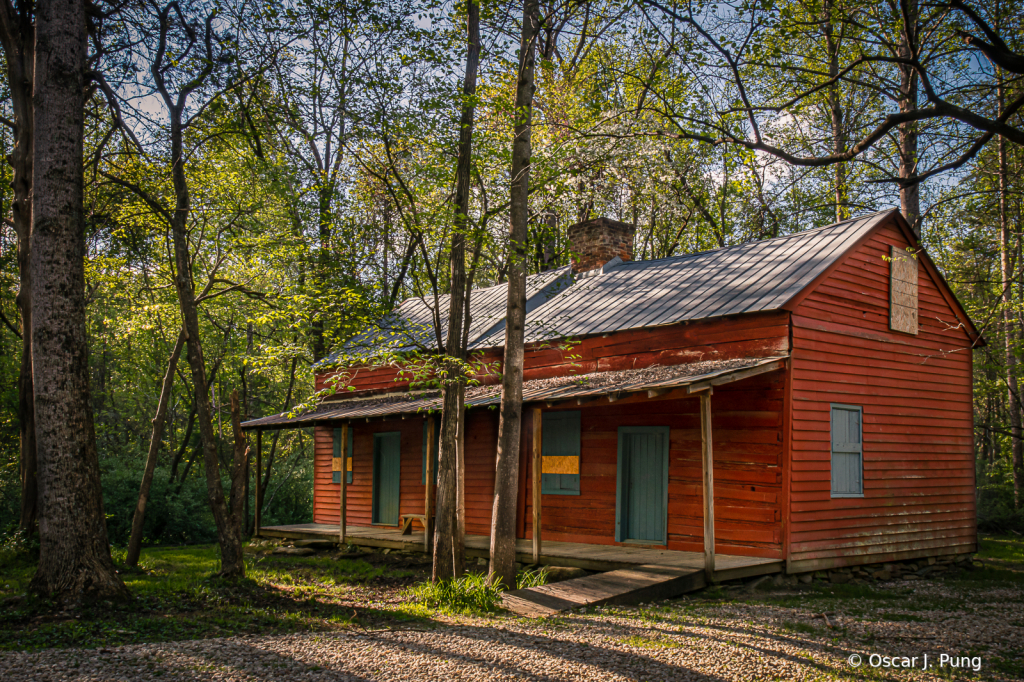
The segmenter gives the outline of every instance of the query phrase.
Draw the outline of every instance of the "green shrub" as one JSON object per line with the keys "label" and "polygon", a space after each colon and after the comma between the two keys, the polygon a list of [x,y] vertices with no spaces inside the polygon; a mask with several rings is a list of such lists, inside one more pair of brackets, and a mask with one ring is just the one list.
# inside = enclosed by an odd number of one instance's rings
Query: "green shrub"
{"label": "green shrub", "polygon": [[1024,530],[1024,510],[1014,510],[1014,503],[1013,484],[1008,481],[996,481],[985,483],[978,482],[977,499],[978,529],[984,532],[1005,533],[1012,531],[1020,532]]}

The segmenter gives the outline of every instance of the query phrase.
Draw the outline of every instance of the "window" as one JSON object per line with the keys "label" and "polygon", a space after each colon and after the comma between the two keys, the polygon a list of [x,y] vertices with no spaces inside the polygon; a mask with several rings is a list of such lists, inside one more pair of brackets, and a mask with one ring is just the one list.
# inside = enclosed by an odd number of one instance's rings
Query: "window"
{"label": "window", "polygon": [[[353,482],[353,428],[350,426],[347,430],[347,444],[343,454],[341,440],[343,429],[339,428],[334,429],[333,442],[332,483],[340,484],[340,479],[342,467],[346,472],[346,483],[349,484]],[[342,464],[342,458],[344,453],[348,455],[344,459],[344,464]]]}
{"label": "window", "polygon": [[914,254],[897,246],[891,246],[890,263],[890,326],[892,330],[916,335],[918,331],[918,263]]}
{"label": "window", "polygon": [[542,478],[541,493],[546,494],[580,495],[580,475],[581,414],[578,410],[567,412],[542,412]]}
{"label": "window", "polygon": [[433,461],[434,485],[436,486],[438,478],[439,446],[440,426],[440,419],[435,419],[431,416],[424,420],[422,443],[422,461],[421,484],[426,485],[427,453],[428,433],[431,421],[433,421],[434,427]]}
{"label": "window", "polygon": [[831,497],[863,497],[862,454],[862,408],[842,405],[831,405]]}

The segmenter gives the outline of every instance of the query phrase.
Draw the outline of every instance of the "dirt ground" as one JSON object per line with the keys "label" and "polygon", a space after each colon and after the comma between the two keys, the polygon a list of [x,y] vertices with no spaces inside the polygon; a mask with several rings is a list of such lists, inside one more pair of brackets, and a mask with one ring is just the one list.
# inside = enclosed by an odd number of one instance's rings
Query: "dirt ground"
{"label": "dirt ground", "polygon": [[[868,680],[1024,679],[1024,543],[1012,538],[989,538],[983,544],[982,561],[971,570],[955,570],[937,577],[835,584],[827,580],[776,586],[769,581],[721,586],[666,602],[629,607],[598,607],[541,620],[520,619],[501,613],[443,614],[419,604],[406,585],[421,578],[423,566],[415,557],[363,557],[362,581],[326,578],[315,558],[266,572],[261,580],[308,607],[244,627],[224,614],[220,628],[182,637],[135,630],[141,621],[171,617],[159,609],[119,619],[115,631],[99,644],[51,646],[23,631],[20,646],[8,638],[0,655],[0,681],[31,680],[669,680]],[[29,621],[23,629],[46,629]]]}

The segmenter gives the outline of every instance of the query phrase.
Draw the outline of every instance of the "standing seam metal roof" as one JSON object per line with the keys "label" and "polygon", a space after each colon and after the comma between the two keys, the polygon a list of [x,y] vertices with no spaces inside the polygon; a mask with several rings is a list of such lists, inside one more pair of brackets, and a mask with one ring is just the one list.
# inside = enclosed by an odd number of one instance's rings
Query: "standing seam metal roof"
{"label": "standing seam metal roof", "polygon": [[[862,237],[889,217],[893,211],[884,211],[816,229],[776,238],[689,255],[649,261],[624,262],[598,275],[579,280],[527,315],[526,343],[574,335],[581,336],[669,324],[689,320],[774,310],[782,306],[828,268]],[[494,347],[503,345],[503,334],[493,333],[470,345],[474,348]]]}

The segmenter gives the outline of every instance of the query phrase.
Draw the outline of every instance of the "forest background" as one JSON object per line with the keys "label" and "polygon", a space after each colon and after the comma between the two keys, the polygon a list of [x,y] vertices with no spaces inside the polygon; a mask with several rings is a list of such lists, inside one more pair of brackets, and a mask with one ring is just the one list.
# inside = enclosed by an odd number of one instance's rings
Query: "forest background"
{"label": "forest background", "polygon": [[[221,468],[227,472],[233,454],[229,394],[238,391],[243,419],[290,410],[311,398],[313,365],[407,297],[447,291],[465,51],[465,5],[423,0],[294,0],[258,3],[213,1],[123,5],[93,28],[86,124],[87,312],[91,392],[109,537],[116,546],[127,543],[165,373],[181,327],[170,222],[177,190],[169,161],[176,137],[182,143],[191,202],[187,227]],[[985,337],[988,345],[973,351],[979,523],[987,530],[1024,530],[1020,499],[1021,403],[1017,388],[1024,342],[1023,147],[985,129],[985,121],[1019,127],[1020,72],[1006,72],[964,35],[980,26],[958,3],[920,4],[916,1],[792,0],[721,3],[584,1],[541,4],[532,141],[528,272],[569,263],[565,228],[588,217],[605,216],[636,224],[636,259],[677,256],[800,231],[871,211],[900,206]],[[474,287],[505,282],[509,266],[509,174],[522,4],[483,1],[479,6],[482,38],[469,202]],[[176,365],[145,524],[146,544],[213,542],[218,536],[207,498],[193,379],[184,363]],[[18,378],[23,334],[17,303],[19,276],[10,166],[0,165],[0,499],[0,530],[17,528],[21,512]],[[312,438],[306,430],[267,435],[261,481],[265,524],[309,521],[312,510]],[[1024,41],[1020,2],[999,0],[970,10],[1016,54]],[[977,116],[922,116],[876,132],[893,114],[937,106],[936,99]],[[14,151],[10,81],[0,93],[0,144],[7,158]],[[920,68],[907,78],[907,46]],[[245,515],[252,522],[252,487]]]}

